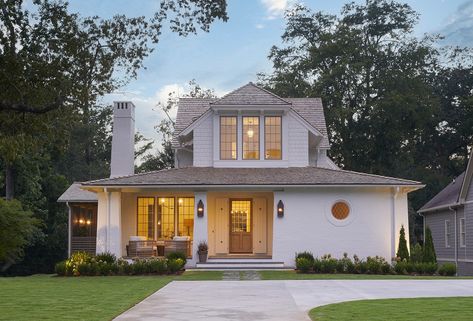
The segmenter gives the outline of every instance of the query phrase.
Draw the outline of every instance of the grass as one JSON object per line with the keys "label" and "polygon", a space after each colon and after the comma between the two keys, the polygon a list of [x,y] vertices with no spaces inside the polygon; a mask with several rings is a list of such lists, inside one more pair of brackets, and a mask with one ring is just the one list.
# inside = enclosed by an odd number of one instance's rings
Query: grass
{"label": "grass", "polygon": [[186,272],[179,276],[119,276],[97,277],[57,277],[50,275],[40,275],[25,277],[0,278],[0,320],[109,320],[120,314],[167,284],[173,280],[222,280],[222,272],[213,271],[207,272]]}
{"label": "grass", "polygon": [[453,277],[431,276],[421,276],[399,275],[379,275],[357,274],[306,274],[298,273],[293,270],[285,270],[281,271],[275,270],[273,271],[260,271],[261,279],[266,280],[326,280],[330,279],[343,280],[369,280],[404,279],[451,279],[472,279],[473,277]]}
{"label": "grass", "polygon": [[323,306],[313,309],[309,313],[311,320],[324,321],[342,321],[351,320],[374,321],[382,321],[386,320],[395,321],[428,321],[432,320],[453,321],[463,321],[472,320],[473,310],[473,297],[451,297],[447,298],[431,298],[397,299],[367,300],[340,303]]}

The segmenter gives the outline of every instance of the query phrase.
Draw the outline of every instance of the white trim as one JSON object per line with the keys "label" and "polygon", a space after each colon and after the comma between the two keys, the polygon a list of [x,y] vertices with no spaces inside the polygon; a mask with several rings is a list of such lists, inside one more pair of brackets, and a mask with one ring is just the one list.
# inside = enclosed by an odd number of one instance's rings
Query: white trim
{"label": "white trim", "polygon": [[419,213],[424,213],[439,210],[445,209],[449,209],[450,207],[454,207],[463,205],[457,202],[455,203],[454,203],[443,205],[438,206],[416,211]]}
{"label": "white trim", "polygon": [[460,229],[459,236],[459,243],[461,248],[465,248],[466,246],[466,230],[465,221],[465,217],[459,219],[459,231]]}
{"label": "white trim", "polygon": [[307,121],[298,113],[295,110],[291,109],[290,109],[288,113],[289,114],[290,114],[302,124],[307,130],[311,132],[315,135],[320,137],[324,137],[322,133],[316,128]]}
{"label": "white trim", "polygon": [[202,114],[195,120],[180,132],[177,136],[177,138],[184,136],[188,134],[205,119],[212,114],[211,110],[209,109]]}
{"label": "white trim", "polygon": [[209,185],[196,185],[194,184],[190,185],[180,184],[172,185],[174,184],[164,185],[142,185],[138,184],[136,185],[131,184],[127,185],[83,185],[82,188],[95,193],[94,188],[112,188],[117,189],[122,188],[165,189],[179,188],[182,189],[203,189],[207,190],[212,188],[243,189],[260,189],[297,188],[316,188],[339,187],[355,187],[378,188],[383,187],[390,188],[394,187],[407,188],[413,188],[416,190],[425,186],[426,185],[401,185],[379,184],[304,184],[288,184],[269,184],[262,185],[250,184],[234,185],[227,184]]}
{"label": "white trim", "polygon": [[445,248],[450,248],[451,246],[449,238],[450,239],[451,232],[450,234],[450,229],[451,223],[450,225],[450,220],[445,220],[444,225],[444,242]]}
{"label": "white trim", "polygon": [[68,210],[68,257],[72,256],[71,255],[71,251],[72,235],[72,210],[70,204],[69,206],[69,202],[66,201],[66,203]]}

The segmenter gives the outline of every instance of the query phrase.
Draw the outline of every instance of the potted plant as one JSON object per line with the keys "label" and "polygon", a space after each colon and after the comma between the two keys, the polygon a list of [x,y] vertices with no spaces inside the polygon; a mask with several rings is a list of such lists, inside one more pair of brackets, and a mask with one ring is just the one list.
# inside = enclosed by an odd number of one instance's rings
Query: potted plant
{"label": "potted plant", "polygon": [[198,251],[197,251],[199,258],[199,263],[206,263],[207,259],[208,251],[208,246],[206,242],[205,241],[201,241],[198,245]]}

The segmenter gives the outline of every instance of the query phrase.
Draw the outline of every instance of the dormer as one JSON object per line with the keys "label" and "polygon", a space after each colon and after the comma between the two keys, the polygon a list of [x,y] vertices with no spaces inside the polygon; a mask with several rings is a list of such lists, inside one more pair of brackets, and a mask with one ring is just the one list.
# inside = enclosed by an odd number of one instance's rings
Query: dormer
{"label": "dormer", "polygon": [[194,166],[201,167],[294,167],[313,166],[337,168],[326,156],[329,146],[322,105],[319,98],[282,98],[249,82],[248,84],[218,99],[183,98],[179,102],[176,124],[176,131],[173,141],[176,157],[176,167]]}

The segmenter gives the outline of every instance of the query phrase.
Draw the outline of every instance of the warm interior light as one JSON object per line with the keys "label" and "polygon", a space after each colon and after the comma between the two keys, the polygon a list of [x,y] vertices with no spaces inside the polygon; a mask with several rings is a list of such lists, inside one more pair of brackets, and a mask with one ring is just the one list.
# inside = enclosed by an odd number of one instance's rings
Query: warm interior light
{"label": "warm interior light", "polygon": [[84,222],[83,218],[82,220],[81,218],[79,221],[79,224],[83,224]]}
{"label": "warm interior light", "polygon": [[254,133],[254,131],[250,128],[247,132],[248,137],[251,138],[253,137]]}
{"label": "warm interior light", "polygon": [[281,212],[284,210],[282,208],[278,208],[278,211]]}
{"label": "warm interior light", "polygon": [[182,201],[184,200],[180,199],[178,200],[179,204],[182,204],[184,202]]}
{"label": "warm interior light", "polygon": [[86,223],[88,225],[92,224],[91,223],[91,220],[87,220]]}
{"label": "warm interior light", "polygon": [[162,204],[165,203],[165,199],[163,198],[161,198],[161,202]]}
{"label": "warm interior light", "polygon": [[161,221],[158,221],[158,225],[161,225]]}

